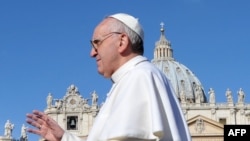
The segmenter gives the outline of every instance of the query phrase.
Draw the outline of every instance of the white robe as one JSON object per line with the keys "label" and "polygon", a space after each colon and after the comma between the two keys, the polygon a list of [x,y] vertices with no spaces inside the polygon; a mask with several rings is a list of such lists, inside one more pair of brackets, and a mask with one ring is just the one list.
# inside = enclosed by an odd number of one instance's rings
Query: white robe
{"label": "white robe", "polygon": [[[94,124],[86,141],[143,141],[191,141],[191,137],[183,114],[176,96],[166,76],[144,57],[140,56],[137,56],[125,64],[116,71],[111,78],[114,83],[110,91],[107,96],[107,98],[96,118]],[[63,137],[62,141],[79,141],[73,137],[73,136],[66,132]]]}

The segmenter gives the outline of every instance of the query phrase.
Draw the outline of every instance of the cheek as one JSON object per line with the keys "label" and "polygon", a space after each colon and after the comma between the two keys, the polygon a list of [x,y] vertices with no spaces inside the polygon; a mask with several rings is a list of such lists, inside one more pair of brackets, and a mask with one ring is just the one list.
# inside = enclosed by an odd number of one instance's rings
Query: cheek
{"label": "cheek", "polygon": [[117,55],[116,56],[116,52],[114,48],[115,47],[110,46],[108,47],[104,50],[103,49],[101,53],[103,53],[101,55],[103,59],[103,61],[106,61],[103,63],[111,65],[110,63],[112,63],[115,59]]}
{"label": "cheek", "polygon": [[106,69],[107,70],[112,68],[113,63],[115,59],[114,53],[113,55],[112,52],[106,52],[105,55],[102,55],[102,62],[101,62],[105,70]]}
{"label": "cheek", "polygon": [[106,50],[105,53],[101,56],[102,60],[101,58],[102,68],[104,72],[105,70],[105,73],[112,74],[114,71],[115,65],[118,60],[117,59],[117,54],[113,51],[115,50],[108,49],[110,50]]}

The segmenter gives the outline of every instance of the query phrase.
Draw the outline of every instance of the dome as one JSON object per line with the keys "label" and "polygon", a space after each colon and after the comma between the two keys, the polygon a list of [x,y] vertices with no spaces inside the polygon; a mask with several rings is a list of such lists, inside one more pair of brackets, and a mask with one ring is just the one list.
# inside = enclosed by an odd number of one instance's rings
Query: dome
{"label": "dome", "polygon": [[185,100],[185,102],[192,103],[203,103],[207,102],[203,87],[200,81],[199,80],[191,70],[187,67],[179,62],[175,61],[173,57],[173,50],[172,50],[170,41],[167,40],[164,34],[164,25],[162,22],[160,31],[161,33],[159,41],[156,42],[154,52],[154,57],[151,62],[162,71],[167,77],[170,81],[173,87],[176,94],[180,101]]}

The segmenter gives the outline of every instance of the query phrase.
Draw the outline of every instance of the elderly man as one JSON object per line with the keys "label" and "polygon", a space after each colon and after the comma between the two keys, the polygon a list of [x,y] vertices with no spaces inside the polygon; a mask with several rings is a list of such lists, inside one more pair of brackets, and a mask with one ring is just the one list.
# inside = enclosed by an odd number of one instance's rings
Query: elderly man
{"label": "elderly man", "polygon": [[[97,116],[87,139],[87,141],[173,141],[190,141],[191,139],[188,128],[180,107],[179,103],[169,82],[165,75],[146,59],[143,55],[144,47],[143,48],[144,34],[142,27],[136,18],[130,15],[122,13],[118,13],[107,17],[95,28],[91,42],[92,48],[90,55],[96,60],[98,72],[105,77],[111,79],[113,83],[105,102]],[[35,110],[32,114],[27,114],[27,122],[39,129],[30,129],[27,131],[40,135],[47,140],[52,141],[80,141],[79,138],[65,131],[53,120],[43,113]]]}

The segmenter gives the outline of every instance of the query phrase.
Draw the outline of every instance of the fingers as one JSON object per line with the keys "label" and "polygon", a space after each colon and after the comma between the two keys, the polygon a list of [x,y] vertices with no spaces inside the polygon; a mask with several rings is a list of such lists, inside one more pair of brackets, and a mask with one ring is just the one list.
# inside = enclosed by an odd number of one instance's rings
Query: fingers
{"label": "fingers", "polygon": [[39,135],[43,138],[47,140],[60,141],[64,133],[64,131],[57,122],[50,117],[44,113],[37,110],[35,110],[31,113],[26,114],[27,120],[26,118],[26,122],[36,128],[29,128],[28,127],[27,132],[32,133]]}
{"label": "fingers", "polygon": [[28,114],[26,115],[27,117],[26,122],[35,127],[39,128],[42,123],[41,124],[41,120],[40,122],[38,117],[37,119],[37,116],[33,114]]}
{"label": "fingers", "polygon": [[27,120],[26,118],[26,122],[34,127],[37,127],[35,128],[28,128],[27,131],[31,133],[33,133],[39,135],[43,137],[47,134],[47,132],[50,128],[47,123],[49,121],[49,117],[45,114],[44,113],[37,110],[35,110],[31,113],[26,114]]}
{"label": "fingers", "polygon": [[30,114],[27,114],[27,117],[26,122],[34,127],[37,127],[35,128],[27,128],[27,132],[33,133],[36,134],[41,135],[40,128],[39,129],[40,125],[40,124],[34,120],[32,119],[34,119],[34,115]]}
{"label": "fingers", "polygon": [[37,120],[38,120],[35,116],[31,114],[27,114],[26,116],[27,116],[26,122],[31,125],[38,128],[40,125]]}
{"label": "fingers", "polygon": [[27,132],[32,133],[39,135],[41,135],[41,134],[40,130],[36,129],[29,128],[28,127]]}
{"label": "fingers", "polygon": [[[45,114],[37,110],[35,110],[31,113],[26,114],[27,119],[26,120],[27,123],[39,129],[40,129],[42,125],[46,125],[48,123],[46,123],[48,120],[48,116]],[[32,132],[34,132],[33,130]]]}

